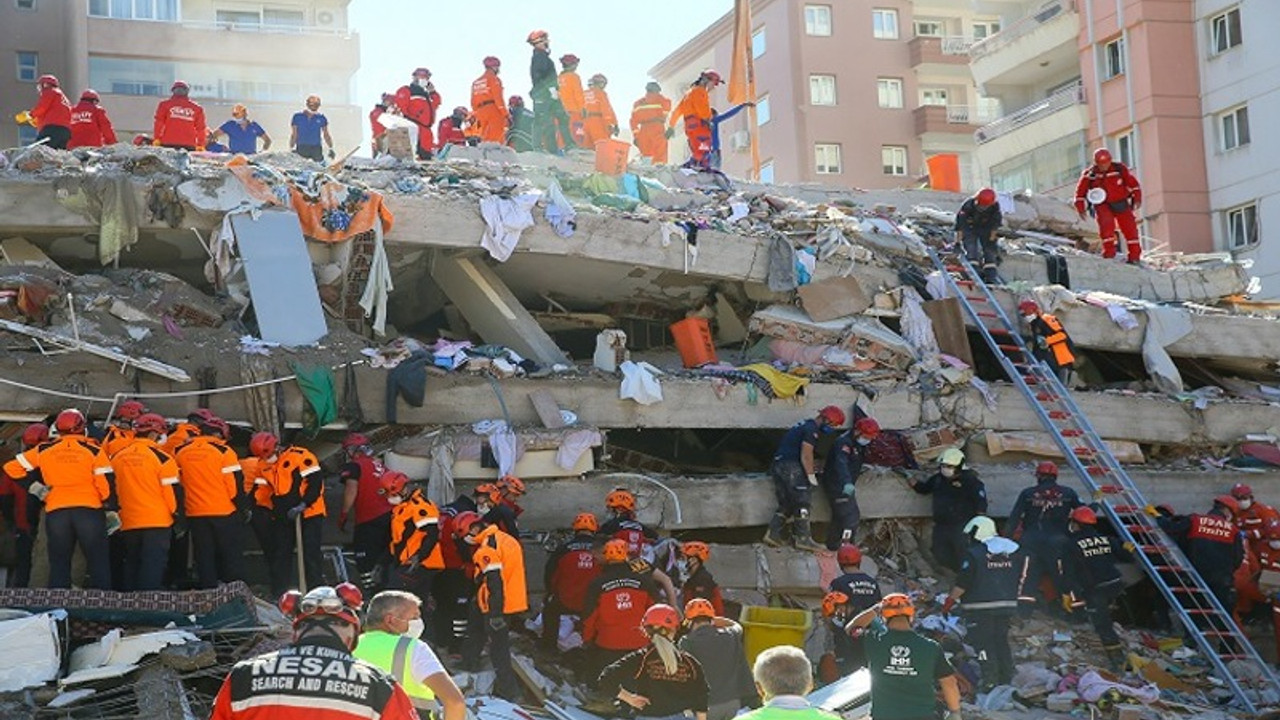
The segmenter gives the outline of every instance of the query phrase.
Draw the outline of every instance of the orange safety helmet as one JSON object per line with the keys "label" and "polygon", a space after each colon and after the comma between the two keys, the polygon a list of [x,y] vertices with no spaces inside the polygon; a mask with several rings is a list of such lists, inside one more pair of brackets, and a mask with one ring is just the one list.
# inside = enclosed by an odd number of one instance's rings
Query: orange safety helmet
{"label": "orange safety helmet", "polygon": [[858,435],[869,439],[874,439],[878,437],[881,432],[881,428],[878,422],[874,418],[868,417],[863,417],[855,422],[853,428]]}
{"label": "orange safety helmet", "polygon": [[80,100],[85,101],[100,102],[100,95],[94,90],[90,88],[91,89],[86,89],[81,93]]}
{"label": "orange safety helmet", "polygon": [[1035,474],[1037,477],[1044,476],[1058,477],[1059,473],[1059,467],[1052,461],[1045,460],[1038,463],[1035,469]]}
{"label": "orange safety helmet", "polygon": [[48,440],[50,435],[49,428],[45,423],[34,423],[25,428],[22,435],[21,440],[24,445],[28,447],[32,447]]}
{"label": "orange safety helmet", "polygon": [[522,480],[515,476],[511,475],[506,475],[497,480],[496,487],[505,494],[515,497],[523,496],[526,492],[526,487]]}
{"label": "orange safety helmet", "polygon": [[980,207],[988,207],[995,204],[997,201],[997,196],[995,191],[991,188],[982,188],[975,196],[976,203]]}
{"label": "orange safety helmet", "polygon": [[1082,525],[1097,525],[1097,516],[1094,510],[1090,507],[1086,505],[1082,505],[1072,510],[1069,515],[1070,520]]}
{"label": "orange safety helmet", "polygon": [[834,616],[838,607],[847,603],[851,600],[848,595],[839,591],[831,591],[826,594],[822,601],[822,608],[823,616],[829,618]]}
{"label": "orange safety helmet", "polygon": [[496,69],[501,67],[501,60],[495,56],[488,56],[483,59],[483,66],[488,69]]}
{"label": "orange safety helmet", "polygon": [[1231,488],[1230,495],[1237,499],[1245,499],[1252,498],[1254,494],[1252,489],[1249,485],[1242,483],[1238,483]]}
{"label": "orange safety helmet", "polygon": [[252,455],[264,459],[269,457],[277,451],[279,443],[279,438],[273,433],[263,431],[254,434],[250,439],[249,448]]}
{"label": "orange safety helmet", "polygon": [[487,496],[490,501],[495,504],[499,503],[503,497],[497,485],[490,483],[481,483],[474,488],[473,495],[478,498],[482,496]]}
{"label": "orange safety helmet", "polygon": [[687,602],[684,608],[685,621],[688,622],[698,618],[715,618],[715,612],[714,607],[710,601],[704,598],[699,597],[691,599]]}
{"label": "orange safety helmet", "polygon": [[593,513],[583,512],[574,517],[571,527],[574,532],[587,532],[594,533],[599,530],[599,525],[596,517]]}
{"label": "orange safety helmet", "polygon": [[151,413],[140,415],[133,423],[133,427],[136,432],[141,433],[150,433],[163,434],[168,431],[168,423],[160,414]]}
{"label": "orange safety helmet", "polygon": [[845,414],[840,408],[834,405],[828,405],[820,410],[818,414],[828,422],[832,426],[837,427],[843,425],[846,419]]}
{"label": "orange safety helmet", "polygon": [[628,512],[634,512],[636,508],[636,499],[633,493],[623,488],[617,488],[609,493],[605,499],[606,508],[613,511],[620,510]]}
{"label": "orange safety helmet", "polygon": [[716,85],[722,84],[722,78],[720,74],[713,69],[706,69],[700,75],[699,80],[708,79],[712,81],[713,86]]}
{"label": "orange safety helmet", "polygon": [[1023,315],[1037,314],[1040,312],[1040,308],[1036,302],[1032,300],[1024,300],[1019,303],[1018,308],[1019,313]]}
{"label": "orange safety helmet", "polygon": [[610,564],[622,563],[627,562],[629,556],[627,542],[619,538],[613,538],[604,543],[602,554],[604,562]]}
{"label": "orange safety helmet", "polygon": [[120,403],[116,408],[114,415],[115,419],[132,422],[147,412],[146,407],[140,402],[136,400],[127,400]]}
{"label": "orange safety helmet", "polygon": [[406,485],[408,484],[409,478],[403,473],[398,471],[388,470],[382,474],[378,481],[378,494],[385,496],[398,496],[402,494]]}
{"label": "orange safety helmet", "polygon": [[842,567],[860,565],[863,557],[862,551],[855,545],[848,543],[843,543],[838,549],[836,555],[837,564]]}
{"label": "orange safety helmet", "polygon": [[86,419],[82,412],[77,409],[72,408],[61,411],[56,417],[54,425],[57,432],[61,434],[81,434],[85,431]]}
{"label": "orange safety helmet", "polygon": [[1112,162],[1112,156],[1109,150],[1105,148],[1100,148],[1094,151],[1093,157],[1096,164],[1107,164]]}
{"label": "orange safety helmet", "polygon": [[913,618],[915,613],[915,609],[908,595],[901,593],[892,593],[883,597],[881,604],[881,614],[883,618],[887,620],[899,616],[905,616],[909,618]]}
{"label": "orange safety helmet", "polygon": [[670,605],[662,603],[657,603],[649,607],[645,612],[642,618],[642,628],[659,628],[673,631],[677,629],[680,623],[680,619],[678,611]]}
{"label": "orange safety helmet", "polygon": [[526,42],[531,45],[550,39],[547,31],[541,29],[537,29],[529,33]]}
{"label": "orange safety helmet", "polygon": [[688,541],[681,544],[681,552],[684,557],[689,558],[695,558],[704,563],[708,562],[710,555],[710,548],[707,543],[700,541]]}
{"label": "orange safety helmet", "polygon": [[482,519],[478,513],[473,511],[464,511],[455,516],[452,524],[454,537],[464,537],[468,535],[474,526],[481,523]]}
{"label": "orange safety helmet", "polygon": [[360,614],[363,603],[363,594],[356,585],[344,582],[335,587],[327,586],[316,587],[304,595],[295,590],[284,593],[278,601],[278,608],[290,619],[295,628],[304,621],[321,617],[332,617],[346,622],[359,630],[361,626]]}

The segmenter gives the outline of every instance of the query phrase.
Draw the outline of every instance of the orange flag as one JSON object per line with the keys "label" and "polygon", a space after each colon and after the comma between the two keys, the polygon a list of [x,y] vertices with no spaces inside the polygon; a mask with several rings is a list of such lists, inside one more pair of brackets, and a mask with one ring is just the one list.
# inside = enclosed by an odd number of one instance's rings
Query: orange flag
{"label": "orange flag", "polygon": [[[733,50],[730,76],[727,88],[728,101],[732,107],[747,102],[755,103],[756,98],[756,90],[753,53],[752,48],[752,26],[751,0],[735,0],[735,17]],[[748,132],[750,136],[753,174],[752,179],[759,179],[760,161],[756,109],[753,103],[748,109]]]}

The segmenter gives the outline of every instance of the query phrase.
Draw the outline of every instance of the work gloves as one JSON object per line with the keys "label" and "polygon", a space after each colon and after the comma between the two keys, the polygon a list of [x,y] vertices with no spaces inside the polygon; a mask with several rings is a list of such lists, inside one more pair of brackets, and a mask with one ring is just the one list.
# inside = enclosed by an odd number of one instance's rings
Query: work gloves
{"label": "work gloves", "polygon": [[807,478],[810,485],[814,487],[818,487],[819,483],[816,473],[808,473]]}
{"label": "work gloves", "polygon": [[847,483],[842,486],[841,491],[841,495],[845,497],[853,497],[855,490],[855,486],[851,483]]}
{"label": "work gloves", "polygon": [[299,504],[289,509],[286,514],[289,521],[295,520],[302,515],[306,508],[306,504],[299,503]]}
{"label": "work gloves", "polygon": [[121,522],[119,513],[115,511],[106,511],[104,514],[106,529],[106,533],[108,536],[113,534],[121,528]]}
{"label": "work gloves", "polygon": [[50,491],[49,487],[41,482],[36,481],[30,484],[28,488],[28,492],[39,500],[43,502]]}

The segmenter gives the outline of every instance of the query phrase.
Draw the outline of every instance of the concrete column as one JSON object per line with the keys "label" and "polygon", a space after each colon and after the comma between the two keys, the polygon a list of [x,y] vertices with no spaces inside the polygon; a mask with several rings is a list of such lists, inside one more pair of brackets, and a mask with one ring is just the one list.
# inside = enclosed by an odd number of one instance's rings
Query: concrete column
{"label": "concrete column", "polygon": [[[80,92],[89,87],[88,60],[89,51],[88,42],[88,0],[67,0],[64,7],[66,28],[65,63],[67,77],[63,78],[63,88],[73,104],[77,103]],[[96,88],[102,93],[110,89]]]}
{"label": "concrete column", "polygon": [[568,358],[481,257],[437,254],[431,265],[432,277],[477,333],[487,342],[507,346],[523,356],[543,365],[568,364]]}

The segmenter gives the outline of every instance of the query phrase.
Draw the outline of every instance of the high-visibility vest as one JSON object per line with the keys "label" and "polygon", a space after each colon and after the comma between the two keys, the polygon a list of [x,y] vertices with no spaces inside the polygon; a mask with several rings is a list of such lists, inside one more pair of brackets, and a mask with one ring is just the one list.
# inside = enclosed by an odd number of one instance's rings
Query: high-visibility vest
{"label": "high-visibility vest", "polygon": [[357,658],[361,659],[391,674],[400,684],[411,699],[418,700],[431,701],[435,699],[435,695],[429,687],[422,683],[421,679],[412,677],[411,668],[411,656],[414,639],[403,635],[395,635],[379,630],[374,630],[360,634],[358,644],[352,654]]}
{"label": "high-visibility vest", "polygon": [[1052,314],[1041,314],[1041,319],[1049,328],[1051,333],[1045,336],[1046,345],[1052,352],[1059,367],[1067,367],[1074,364],[1074,357],[1069,348],[1067,341],[1068,337],[1059,321]]}

